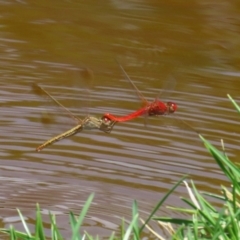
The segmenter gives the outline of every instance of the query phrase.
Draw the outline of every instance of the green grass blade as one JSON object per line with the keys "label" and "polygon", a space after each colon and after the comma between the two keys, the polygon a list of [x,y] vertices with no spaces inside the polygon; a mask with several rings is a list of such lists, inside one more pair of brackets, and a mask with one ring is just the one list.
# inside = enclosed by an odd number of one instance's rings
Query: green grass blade
{"label": "green grass blade", "polygon": [[17,239],[14,228],[12,227],[14,226],[10,226],[10,239],[13,240],[17,240]]}
{"label": "green grass blade", "polygon": [[193,224],[193,231],[194,239],[198,239],[198,231],[199,227],[197,215],[193,215],[192,219],[194,220],[192,220]]}
{"label": "green grass blade", "polygon": [[123,240],[128,240],[132,232],[133,228],[136,223],[137,220],[138,222],[138,215],[139,214],[135,215],[130,224],[129,227],[128,227],[126,232],[123,238]]}
{"label": "green grass blade", "polygon": [[214,198],[220,200],[224,201],[225,199],[226,198],[221,195],[210,193],[201,191],[201,195],[202,194],[206,196]]}
{"label": "green grass blade", "polygon": [[193,181],[191,180],[192,187],[194,191],[195,195],[195,196],[198,200],[198,204],[199,202],[202,207],[202,210],[205,211],[209,212],[210,211],[214,213],[217,213],[216,209],[207,201],[203,197],[198,191],[196,188],[196,187]]}
{"label": "green grass blade", "polygon": [[[225,234],[222,227],[221,226],[223,218],[224,220],[225,208],[223,208],[219,211],[219,215],[217,219],[216,220],[215,229],[215,233],[213,235],[212,239],[219,239],[219,236],[225,236]],[[222,239],[226,239],[225,237]]]}
{"label": "green grass blade", "polygon": [[230,230],[232,234],[233,235],[227,234],[231,236],[231,239],[239,239],[240,237],[240,230],[239,221],[240,209],[237,210],[235,214],[232,204],[229,202],[227,202],[227,206],[228,218],[229,222],[227,224],[227,228],[230,233]]}
{"label": "green grass blade", "polygon": [[[167,208],[175,211],[189,214],[195,214],[197,210],[197,208],[193,209],[182,208],[178,207],[173,207],[167,206]],[[183,200],[184,202],[186,201],[184,200]],[[194,204],[193,207],[195,207]]]}
{"label": "green grass blade", "polygon": [[195,239],[193,233],[192,234],[192,229],[188,227],[187,228],[187,232],[186,236],[187,234],[187,239],[195,240],[193,239]]}
{"label": "green grass blade", "polygon": [[[224,154],[223,154],[214,147],[206,140],[200,135],[199,135],[205,146],[214,158],[224,173],[230,180],[231,182],[235,181],[239,181],[237,180],[240,179],[240,169],[235,166],[237,165],[234,164],[225,157]],[[236,187],[240,193],[240,188],[238,184]]]}
{"label": "green grass blade", "polygon": [[[193,213],[194,214],[198,208],[196,207],[198,206],[194,206],[196,205],[189,200],[190,199],[186,199],[182,197],[181,196],[181,200],[193,208],[193,212],[191,209],[184,209],[180,208],[180,211],[188,213]],[[178,209],[177,207],[176,209]]]}
{"label": "green grass blade", "polygon": [[26,223],[24,218],[19,209],[17,209],[17,211],[20,217],[22,223],[26,232],[29,237],[33,237],[32,236],[28,227]]}
{"label": "green grass blade", "polygon": [[240,108],[233,98],[228,94],[227,95],[228,97],[238,112],[240,113]]}
{"label": "green grass blade", "polygon": [[69,214],[70,222],[70,224],[72,232],[74,232],[75,227],[77,223],[77,222],[73,213],[71,211]]}
{"label": "green grass blade", "polygon": [[198,210],[199,214],[203,217],[203,221],[204,219],[207,224],[206,227],[208,228],[210,225],[213,226],[215,225],[215,221],[213,217],[206,211]]}
{"label": "green grass blade", "polygon": [[[182,200],[192,207],[195,210],[192,213],[193,215],[194,213],[195,215],[196,211],[203,217],[205,221],[210,221],[208,222],[212,224],[213,226],[214,224],[214,219],[207,213],[209,212],[205,212],[197,208],[193,203],[188,200],[184,198],[182,198]],[[191,214],[191,211],[192,210],[186,209],[181,209],[183,213],[184,212],[189,213],[189,210]],[[176,210],[178,210],[177,208]]]}
{"label": "green grass blade", "polygon": [[51,231],[52,236],[52,240],[63,240],[63,239],[62,235],[61,235],[59,230],[56,224],[56,222],[55,215],[52,215],[49,211],[49,217],[51,221],[51,229],[52,233]]}
{"label": "green grass blade", "polygon": [[[134,237],[135,240],[139,239],[139,230],[138,221],[135,221],[135,223],[133,227]],[[134,199],[132,209],[132,218],[138,214],[138,205],[136,201]]]}
{"label": "green grass blade", "polygon": [[[34,236],[30,237],[25,233],[18,231],[17,231],[12,227],[14,231],[14,233],[16,237],[16,239],[25,239],[32,240],[30,239],[35,240],[36,238]],[[11,225],[9,229],[0,229],[0,232],[3,233],[10,235],[11,233],[11,229],[10,231]]]}
{"label": "green grass blade", "polygon": [[109,240],[114,240],[115,232],[112,232],[111,237],[110,235]]}
{"label": "green grass blade", "polygon": [[234,164],[225,157],[225,155],[213,146],[206,140],[200,135],[199,135],[201,140],[202,140],[205,146],[209,151],[211,154],[215,159],[224,172],[226,171],[226,172],[227,177],[229,173],[230,175],[231,173],[227,168],[225,169],[224,166],[228,167],[233,173],[240,177],[240,172],[239,168],[237,168],[235,164]]}
{"label": "green grass blade", "polygon": [[185,225],[180,226],[178,229],[177,229],[175,233],[172,237],[172,240],[183,240],[184,239],[184,235]]}
{"label": "green grass blade", "polygon": [[122,218],[121,229],[121,239],[123,239],[125,232],[125,220],[126,219]]}
{"label": "green grass blade", "polygon": [[152,218],[153,216],[156,212],[161,206],[172,192],[185,180],[186,176],[182,177],[168,192],[158,203],[153,210],[145,222],[141,227],[139,231],[139,233],[141,233],[145,226]]}
{"label": "green grass blade", "polygon": [[89,240],[93,240],[93,237],[90,235],[85,231],[84,238],[86,235]]}
{"label": "green grass blade", "polygon": [[155,217],[151,219],[155,220],[165,222],[173,224],[181,225],[183,224],[187,225],[191,225],[193,224],[192,220],[184,219],[177,218],[165,217]]}
{"label": "green grass blade", "polygon": [[213,215],[212,217],[213,213],[216,214],[216,210],[200,195],[195,186],[193,182],[191,180],[193,190],[194,190],[195,197],[197,198],[198,202],[201,206],[200,210],[199,208],[199,212],[208,222],[210,221],[214,226],[215,222]]}
{"label": "green grass blade", "polygon": [[43,224],[40,210],[39,204],[37,204],[36,220],[36,224],[35,229],[36,229],[35,234],[37,239],[45,240],[45,237]]}
{"label": "green grass blade", "polygon": [[94,196],[93,192],[89,197],[84,205],[82,210],[74,226],[74,228],[72,236],[72,238],[70,239],[74,240],[78,239],[81,240],[81,237],[79,231],[83,221],[86,215],[91,204],[94,197]]}
{"label": "green grass blade", "polygon": [[51,240],[57,240],[58,239],[56,234],[55,227],[54,228],[55,224],[56,219],[55,216],[50,213],[49,212],[49,217],[51,221],[51,238],[52,236]]}
{"label": "green grass blade", "polygon": [[237,196],[236,189],[236,185],[238,185],[238,182],[234,181],[233,184],[232,192],[233,200],[232,198],[233,208],[233,212],[235,213],[236,212],[238,208],[237,207],[237,201],[236,194]]}

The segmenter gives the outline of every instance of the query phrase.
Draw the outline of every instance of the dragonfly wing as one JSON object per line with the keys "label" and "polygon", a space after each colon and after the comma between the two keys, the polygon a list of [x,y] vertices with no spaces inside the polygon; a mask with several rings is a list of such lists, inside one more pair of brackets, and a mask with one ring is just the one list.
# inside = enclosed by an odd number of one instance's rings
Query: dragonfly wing
{"label": "dragonfly wing", "polygon": [[40,95],[44,95],[46,96],[54,102],[57,106],[61,108],[74,120],[78,123],[80,120],[76,117],[74,116],[72,112],[71,112],[66,108],[50,94],[44,89],[42,87],[35,83],[32,84],[32,89],[35,94]]}
{"label": "dragonfly wing", "polygon": [[170,77],[165,81],[163,86],[161,90],[159,91],[158,95],[157,95],[155,100],[159,100],[160,96],[161,98],[162,99],[167,99],[167,98],[171,92],[175,89],[176,85],[176,83],[177,83],[175,78],[171,76],[172,77]]}
{"label": "dragonfly wing", "polygon": [[93,89],[94,79],[94,74],[92,70],[87,67],[83,67],[80,71],[80,75],[82,82],[83,87],[84,89],[83,96],[86,100],[85,107],[85,111],[88,117],[90,115],[89,112],[90,109],[92,104],[91,99],[91,90]]}
{"label": "dragonfly wing", "polygon": [[137,95],[142,102],[144,106],[148,105],[149,103],[145,98],[143,95],[138,89],[134,83],[130,78],[129,76],[124,69],[120,63],[116,60],[116,61],[124,74],[126,79],[127,79],[132,86],[134,88]]}

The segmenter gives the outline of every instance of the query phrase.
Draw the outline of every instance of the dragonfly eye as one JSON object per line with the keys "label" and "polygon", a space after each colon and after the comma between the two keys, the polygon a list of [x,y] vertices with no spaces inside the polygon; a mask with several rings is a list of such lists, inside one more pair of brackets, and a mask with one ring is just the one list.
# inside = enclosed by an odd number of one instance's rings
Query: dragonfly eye
{"label": "dragonfly eye", "polygon": [[105,114],[102,118],[102,123],[100,127],[101,130],[107,133],[110,133],[113,127],[116,123],[115,121],[111,120],[108,116],[108,114]]}
{"label": "dragonfly eye", "polygon": [[112,126],[114,122],[115,124],[115,121],[114,121],[106,114],[102,117],[102,124],[106,126]]}
{"label": "dragonfly eye", "polygon": [[109,114],[104,114],[102,117],[102,122],[105,124],[109,124],[107,123],[111,122],[111,120],[109,116],[107,115]]}
{"label": "dragonfly eye", "polygon": [[177,105],[175,103],[171,102],[167,102],[168,112],[170,113],[174,113],[177,109]]}

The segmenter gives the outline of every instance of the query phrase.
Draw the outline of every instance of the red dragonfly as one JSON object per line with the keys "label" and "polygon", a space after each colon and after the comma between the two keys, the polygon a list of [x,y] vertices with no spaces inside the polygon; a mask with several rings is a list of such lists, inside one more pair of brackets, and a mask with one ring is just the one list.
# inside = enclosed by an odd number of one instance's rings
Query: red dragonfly
{"label": "red dragonfly", "polygon": [[172,102],[166,102],[166,103],[159,100],[157,96],[153,102],[151,102],[147,101],[135,85],[126,72],[120,64],[118,63],[125,76],[131,84],[136,91],[138,96],[142,101],[143,103],[143,107],[132,113],[128,115],[124,116],[115,116],[109,113],[104,114],[103,119],[107,119],[116,122],[122,122],[131,120],[143,115],[147,116],[151,116],[166,115],[174,113],[177,109],[177,107],[176,103]]}

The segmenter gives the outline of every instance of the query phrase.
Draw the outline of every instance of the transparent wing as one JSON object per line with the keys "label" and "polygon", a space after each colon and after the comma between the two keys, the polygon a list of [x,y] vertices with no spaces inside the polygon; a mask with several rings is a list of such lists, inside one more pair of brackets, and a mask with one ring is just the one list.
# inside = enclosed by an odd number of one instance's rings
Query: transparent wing
{"label": "transparent wing", "polygon": [[74,120],[75,120],[78,124],[80,120],[81,122],[81,120],[74,116],[71,111],[70,111],[66,108],[49,93],[39,85],[35,83],[32,84],[32,89],[35,94],[43,96],[42,95],[48,96],[47,97],[50,99],[59,107],[66,112],[67,116],[68,115]]}
{"label": "transparent wing", "polygon": [[83,67],[80,71],[80,76],[85,89],[84,94],[85,100],[85,111],[87,116],[91,115],[90,114],[90,109],[92,104],[91,99],[92,99],[91,95],[91,91],[93,87],[94,79],[94,75],[92,70],[86,67]]}
{"label": "transparent wing", "polygon": [[75,68],[70,68],[72,69],[66,71],[67,77],[69,79],[68,83],[68,87],[70,87],[72,91],[67,91],[64,95],[66,98],[71,99],[71,107],[73,112],[75,112],[76,111],[78,116],[82,116],[85,117],[90,115],[91,99],[91,92],[94,81],[94,76],[93,72],[90,68],[83,66]]}
{"label": "transparent wing", "polygon": [[172,92],[175,88],[177,83],[175,78],[173,76],[169,76],[171,77],[168,77],[166,81],[164,83],[162,88],[159,92],[155,99],[155,100],[159,100],[160,98],[163,99],[167,99]]}
{"label": "transparent wing", "polygon": [[138,97],[142,102],[144,106],[148,105],[149,103],[145,98],[141,92],[139,90],[134,83],[130,78],[120,63],[115,59],[123,73],[124,73],[125,77],[129,82],[135,90],[136,93]]}

